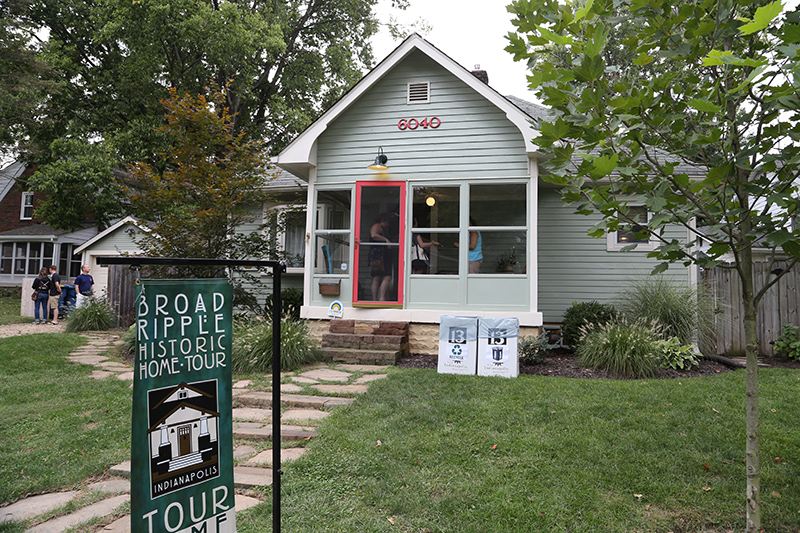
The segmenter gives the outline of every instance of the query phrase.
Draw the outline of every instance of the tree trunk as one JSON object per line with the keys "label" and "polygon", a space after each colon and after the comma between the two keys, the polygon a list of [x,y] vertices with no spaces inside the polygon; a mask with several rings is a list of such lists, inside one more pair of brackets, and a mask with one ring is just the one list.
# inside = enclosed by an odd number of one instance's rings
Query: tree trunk
{"label": "tree trunk", "polygon": [[757,303],[755,299],[753,275],[752,255],[748,246],[741,254],[739,261],[739,269],[743,292],[745,337],[746,349],[746,471],[747,481],[746,504],[747,508],[746,519],[746,533],[758,533],[761,529],[760,486],[759,433],[758,360],[757,327]]}

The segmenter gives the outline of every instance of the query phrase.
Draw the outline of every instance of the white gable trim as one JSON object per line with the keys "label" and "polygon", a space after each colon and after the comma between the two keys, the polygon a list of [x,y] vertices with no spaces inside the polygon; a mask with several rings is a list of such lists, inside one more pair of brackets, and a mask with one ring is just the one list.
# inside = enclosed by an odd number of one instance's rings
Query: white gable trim
{"label": "white gable trim", "polygon": [[505,112],[506,116],[519,130],[524,140],[529,157],[537,153],[537,148],[533,141],[537,133],[532,127],[528,116],[496,91],[478,79],[469,71],[417,34],[412,34],[388,56],[366,75],[347,93],[318,119],[289,144],[275,159],[276,165],[308,181],[311,169],[316,167],[316,152],[317,140],[329,124],[357,101],[360,97],[380,80],[413,51],[418,49],[500,109]]}
{"label": "white gable trim", "polygon": [[92,238],[85,242],[72,253],[77,254],[82,252],[95,243],[114,232],[126,224],[132,224],[142,231],[149,231],[149,229],[141,225],[137,219],[131,216],[127,216],[108,228],[104,231],[99,233]]}

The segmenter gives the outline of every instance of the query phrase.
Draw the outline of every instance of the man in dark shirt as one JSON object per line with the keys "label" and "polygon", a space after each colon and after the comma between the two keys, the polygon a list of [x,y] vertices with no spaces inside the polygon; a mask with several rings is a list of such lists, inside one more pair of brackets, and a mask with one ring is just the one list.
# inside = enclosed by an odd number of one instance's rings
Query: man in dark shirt
{"label": "man in dark shirt", "polygon": [[92,295],[92,288],[94,284],[93,278],[89,273],[91,267],[87,264],[82,266],[82,274],[76,277],[75,282],[76,296],[76,308],[82,307]]}
{"label": "man in dark shirt", "polygon": [[58,324],[59,313],[58,306],[59,299],[61,292],[60,277],[57,273],[57,266],[52,264],[49,268],[50,276],[50,289],[48,307],[53,312],[53,316],[51,324]]}

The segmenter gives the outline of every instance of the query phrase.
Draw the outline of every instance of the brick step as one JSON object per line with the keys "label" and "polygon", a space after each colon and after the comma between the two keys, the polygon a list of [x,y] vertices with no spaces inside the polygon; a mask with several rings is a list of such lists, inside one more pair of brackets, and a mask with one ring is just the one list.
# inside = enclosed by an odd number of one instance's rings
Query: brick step
{"label": "brick step", "polygon": [[335,362],[342,362],[352,364],[389,365],[395,365],[397,361],[403,354],[403,350],[399,349],[387,350],[380,350],[358,349],[326,347],[321,349],[323,359]]}
{"label": "brick step", "polygon": [[[286,406],[307,408],[324,409],[329,409],[338,406],[350,404],[354,401],[353,398],[301,395],[295,394],[286,394],[281,396],[281,403]],[[272,403],[272,392],[253,391],[237,395],[234,399],[234,407],[240,406],[255,407],[271,407]]]}
{"label": "brick step", "polygon": [[365,334],[343,333],[327,333],[322,335],[322,340],[321,344],[323,348],[345,348],[369,350],[402,350],[407,348],[408,337],[404,335],[387,335]]}

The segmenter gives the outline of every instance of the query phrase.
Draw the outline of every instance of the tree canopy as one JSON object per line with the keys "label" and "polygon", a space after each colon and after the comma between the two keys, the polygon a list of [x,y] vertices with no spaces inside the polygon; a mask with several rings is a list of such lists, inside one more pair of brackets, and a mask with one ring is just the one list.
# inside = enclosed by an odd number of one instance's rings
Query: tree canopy
{"label": "tree canopy", "polygon": [[[510,34],[509,52],[535,66],[528,79],[542,101],[554,110],[553,119],[539,124],[538,147],[553,157],[543,166],[545,179],[562,186],[564,200],[574,204],[578,213],[600,212],[604,219],[590,233],[598,238],[627,224],[640,224],[630,214],[631,203],[644,203],[652,216],[640,230],[660,244],[650,255],[662,261],[656,272],[675,261],[712,268],[730,256],[742,287],[747,354],[747,531],[760,530],[756,310],[762,295],[800,260],[800,227],[796,224],[800,202],[800,97],[800,12],[785,12],[781,1],[694,0],[678,3],[662,0],[588,0],[579,4],[554,0],[517,0],[510,6],[517,32]],[[771,249],[771,258],[788,257],[787,266],[756,292],[752,267],[754,247]],[[664,230],[671,225],[682,225],[693,237],[684,241],[668,238]],[[609,36],[619,34],[626,53],[616,54]]]}

